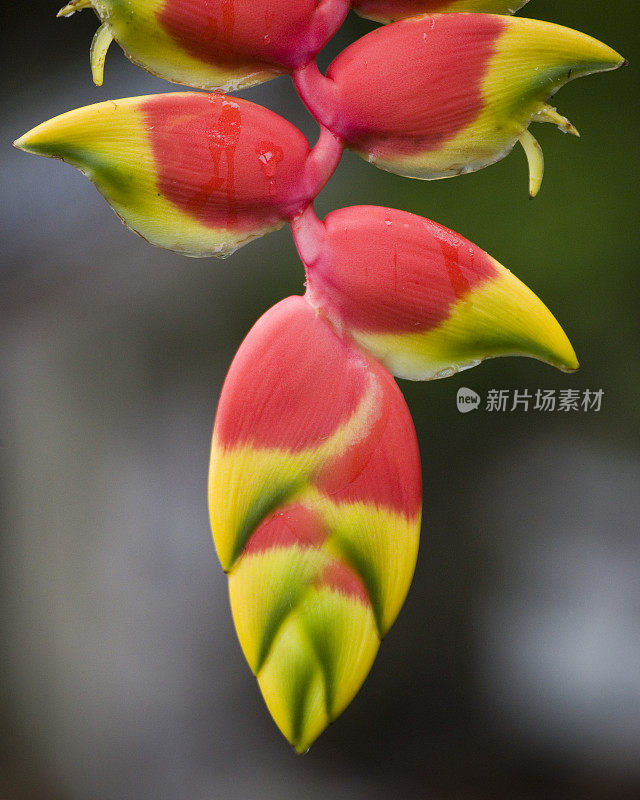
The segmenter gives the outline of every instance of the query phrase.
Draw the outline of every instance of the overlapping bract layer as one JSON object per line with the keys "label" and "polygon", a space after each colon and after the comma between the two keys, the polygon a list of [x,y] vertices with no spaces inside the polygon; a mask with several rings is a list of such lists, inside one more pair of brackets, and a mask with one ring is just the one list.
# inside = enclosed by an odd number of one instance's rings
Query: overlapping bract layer
{"label": "overlapping bract layer", "polygon": [[245,243],[281,226],[313,200],[333,171],[343,150],[331,132],[325,131],[313,151],[302,133],[282,117],[254,103],[220,94],[172,93],[106,102],[69,112],[38,126],[16,142],[18,147],[41,155],[59,157],[81,170],[95,185],[126,224],[153,244],[191,256],[226,256]]}
{"label": "overlapping bract layer", "polygon": [[222,390],[214,431],[209,484],[211,524],[218,555],[229,576],[231,605],[240,642],[269,708],[281,731],[297,749],[303,752],[350,701],[369,671],[381,639],[394,621],[408,591],[415,564],[420,526],[420,465],[413,424],[399,389],[388,372],[333,329],[302,297],[291,297],[276,305],[258,321],[237,353]]}
{"label": "overlapping bract layer", "polygon": [[92,5],[103,24],[95,40],[101,43],[91,54],[95,83],[102,84],[102,67],[107,47],[114,38],[134,63],[167,80],[194,87],[230,91],[254,85],[305,64],[319,51],[340,26],[349,9],[349,0],[230,0],[76,0],[72,0],[58,15],[65,16]]}
{"label": "overlapping bract layer", "polygon": [[532,356],[569,372],[579,367],[574,350],[558,322],[533,292],[488,254],[451,230],[419,216],[390,208],[359,206],[332,211],[322,224],[310,208],[293,223],[294,237],[307,272],[307,296],[311,304],[352,336],[358,344],[376,357],[396,376],[416,380],[444,377],[477,364],[487,357],[510,355]]}
{"label": "overlapping bract layer", "polygon": [[451,373],[493,355],[528,354],[569,370],[577,367],[574,351],[556,320],[534,294],[487,254],[450,230],[411,214],[378,207],[355,207],[332,212],[322,224],[310,208],[293,222],[294,237],[307,271],[307,294],[282,301],[259,320],[243,343],[231,367],[222,392],[213,437],[209,485],[211,524],[219,559],[229,575],[231,605],[240,643],[280,731],[302,752],[347,705],[368,673],[381,639],[395,619],[409,587],[417,552],[420,510],[419,463],[412,423],[400,392],[385,367],[404,378],[427,379]]}
{"label": "overlapping bract layer", "polygon": [[545,103],[568,80],[591,73],[613,69],[625,63],[623,58],[609,47],[588,36],[551,23],[513,17],[482,14],[443,14],[411,18],[373,31],[345,49],[330,65],[325,78],[313,62],[294,75],[296,87],[312,114],[356,152],[379,167],[405,176],[427,179],[449,177],[480,169],[504,157],[524,134],[531,120],[554,121],[564,130],[573,130],[569,123]]}

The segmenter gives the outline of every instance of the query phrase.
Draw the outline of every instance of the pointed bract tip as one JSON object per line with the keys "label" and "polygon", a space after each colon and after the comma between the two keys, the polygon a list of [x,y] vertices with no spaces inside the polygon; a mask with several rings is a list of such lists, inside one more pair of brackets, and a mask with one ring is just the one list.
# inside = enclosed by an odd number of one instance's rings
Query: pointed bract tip
{"label": "pointed bract tip", "polygon": [[[14,147],[28,153],[45,156],[56,157],[60,156],[59,149],[68,139],[61,130],[62,126],[59,122],[68,115],[60,115],[60,116],[47,121],[38,125],[24,134],[13,142]],[[70,115],[75,112],[69,112]]]}
{"label": "pointed bract tip", "polygon": [[51,148],[53,138],[51,134],[49,122],[38,125],[24,134],[13,142],[14,147],[28,153],[46,156],[52,156],[56,155]]}
{"label": "pointed bract tip", "polygon": [[483,306],[486,313],[490,308],[494,316],[494,324],[505,345],[504,354],[509,349],[515,354],[520,354],[538,359],[565,372],[573,372],[580,367],[575,351],[562,327],[551,312],[533,291],[506,269],[501,276],[493,285],[487,284],[486,294],[481,291],[475,301],[476,309],[483,316]]}
{"label": "pointed bract tip", "polygon": [[568,338],[561,327],[556,321],[558,331],[554,341],[549,349],[549,354],[547,358],[543,359],[549,364],[566,373],[572,373],[577,371],[580,366],[576,353]]}
{"label": "pointed bract tip", "polygon": [[16,148],[26,152],[29,152],[27,144],[27,140],[28,134],[24,134],[24,135],[14,140],[12,144]]}
{"label": "pointed bract tip", "polygon": [[572,373],[577,371],[581,367],[574,351],[573,358],[571,364],[559,365],[558,364],[558,368],[563,372],[568,373]]}
{"label": "pointed bract tip", "polygon": [[550,66],[565,63],[568,70],[566,80],[596,72],[605,71],[620,68],[625,62],[625,58],[607,44],[585,33],[552,23],[536,20],[520,18],[512,18],[508,21],[512,26],[512,44],[519,49],[522,55],[533,56],[536,49],[529,47],[534,41],[544,55],[540,62],[540,67],[545,62]]}

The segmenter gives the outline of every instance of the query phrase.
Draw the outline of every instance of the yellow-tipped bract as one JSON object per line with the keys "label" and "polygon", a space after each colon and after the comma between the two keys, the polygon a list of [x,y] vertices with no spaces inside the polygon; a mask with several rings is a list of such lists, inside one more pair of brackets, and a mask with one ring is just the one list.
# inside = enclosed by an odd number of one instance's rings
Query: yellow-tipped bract
{"label": "yellow-tipped bract", "polygon": [[348,337],[341,337],[302,297],[291,297],[275,306],[258,321],[237,353],[224,385],[216,415],[209,480],[209,504],[214,542],[223,567],[228,572],[231,606],[240,644],[277,726],[299,752],[305,751],[326,726],[344,710],[366,677],[382,639],[397,616],[409,588],[417,555],[420,520],[420,468],[413,426],[400,391],[385,369],[359,351]]}
{"label": "yellow-tipped bract", "polygon": [[427,219],[395,209],[372,206],[356,206],[331,212],[321,224],[310,209],[293,222],[294,237],[307,271],[307,295],[310,302],[340,330],[347,331],[361,347],[375,356],[396,376],[417,381],[445,377],[495,356],[520,355],[539,359],[567,372],[579,368],[575,353],[562,328],[541,300],[505,267],[462,236]]}
{"label": "yellow-tipped bract", "polygon": [[552,121],[565,131],[576,132],[572,125],[548,105],[548,101],[569,79],[618,68],[625,63],[623,57],[606,45],[585,34],[549,22],[486,14],[436,14],[410,18],[372,31],[339,54],[322,77],[314,62],[294,75],[298,91],[312,114],[354,151],[378,167],[400,175],[427,180],[451,177],[481,169],[505,157],[520,139],[525,147],[532,169],[530,187],[532,195],[539,189],[542,170],[541,154],[527,130],[532,121]]}
{"label": "yellow-tipped bract", "polygon": [[108,101],[72,111],[41,124],[14,142],[17,147],[36,154],[60,158],[82,171],[94,184],[125,223],[151,243],[190,256],[226,256],[253,239],[277,229],[307,205],[330,176],[341,155],[341,146],[328,131],[312,152],[304,135],[282,117],[254,103],[222,95],[184,92]]}

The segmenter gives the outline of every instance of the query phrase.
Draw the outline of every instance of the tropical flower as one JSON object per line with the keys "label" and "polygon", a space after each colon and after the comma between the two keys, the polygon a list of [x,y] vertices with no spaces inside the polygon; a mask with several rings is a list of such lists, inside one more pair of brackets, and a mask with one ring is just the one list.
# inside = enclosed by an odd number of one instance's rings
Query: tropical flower
{"label": "tropical flower", "polygon": [[[505,156],[519,140],[529,160],[531,196],[538,192],[543,172],[542,152],[528,128],[532,121],[549,122],[577,136],[575,127],[547,101],[570,78],[619,67],[624,61],[613,49],[585,35],[550,23],[482,13],[436,13],[405,19],[372,32],[340,53],[323,77],[314,57],[341,24],[350,0],[253,0],[71,0],[60,15],[92,6],[102,21],[91,47],[94,81],[101,85],[106,52],[115,38],[134,62],[172,81],[205,88],[239,88],[291,71],[300,96],[322,127],[313,149],[299,130],[278,115],[252,103],[219,94],[179,93],[112,101],[69,112],[34,128],[15,143],[24,150],[65,160],[85,173],[125,222],[152,243],[190,256],[227,255],[248,241],[289,223],[308,278],[305,297],[289,297],[272,308],[253,326],[232,363],[221,394],[214,427],[209,478],[209,505],[214,544],[229,581],[231,607],[240,644],[276,724],[298,751],[305,751],[356,694],[407,595],[416,562],[421,518],[421,473],[416,437],[409,412],[392,375],[418,380],[445,377],[494,356],[526,354],[569,372],[579,367],[575,353],[560,325],[536,295],[493,258],[462,237],[430,220],[397,210],[363,205],[331,212],[321,223],[311,204],[333,172],[346,145],[382,169],[428,180],[477,170]],[[358,13],[384,22],[422,12],[515,12],[519,0],[352,0]]]}
{"label": "tropical flower", "polygon": [[480,169],[506,156],[519,139],[524,144],[531,167],[530,194],[536,194],[542,177],[542,153],[527,129],[531,121],[554,122],[563,130],[578,133],[547,101],[568,80],[595,72],[614,69],[626,62],[615,50],[584,34],[543,21],[484,14],[442,14],[407,19],[373,31],[346,48],[330,65],[325,78],[313,62],[295,73],[295,84],[302,99],[316,119],[342,139],[347,146],[378,167],[404,176],[425,179],[450,177]]}
{"label": "tropical flower", "polygon": [[33,153],[61,158],[80,170],[92,181],[125,223],[153,244],[191,256],[226,256],[247,242],[278,228],[309,204],[329,178],[339,160],[343,148],[333,135],[326,130],[312,151],[302,133],[283,118],[261,106],[221,94],[173,93],[105,102],[72,111],[41,124],[15,142],[16,146]]}

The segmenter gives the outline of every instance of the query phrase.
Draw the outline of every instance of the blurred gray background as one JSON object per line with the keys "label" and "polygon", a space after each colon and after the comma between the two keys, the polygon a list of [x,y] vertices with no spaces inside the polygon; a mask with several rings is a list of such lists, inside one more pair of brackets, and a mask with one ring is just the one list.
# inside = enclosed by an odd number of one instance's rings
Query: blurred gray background
{"label": "blurred gray background", "polygon": [[[90,183],[69,166],[11,150],[12,140],[45,118],[97,100],[172,89],[128,63],[115,44],[109,52],[103,89],[92,85],[87,54],[97,20],[91,12],[56,21],[54,0],[2,4],[3,55],[0,313],[1,620],[4,650],[1,662],[0,796],[9,800],[194,800],[431,798],[435,800],[640,798],[640,500],[638,268],[639,91],[640,37],[634,3],[532,0],[525,13],[590,32],[618,49],[633,62],[628,70],[578,81],[561,90],[556,102],[583,134],[579,141],[538,125],[548,170],[538,199],[528,201],[525,155],[517,150],[499,165],[460,179],[422,184],[380,172],[348,153],[316,205],[319,213],[358,202],[389,205],[423,214],[451,227],[485,248],[533,288],[560,318],[582,362],[581,372],[569,377],[528,359],[498,359],[446,381],[401,385],[416,422],[424,469],[424,525],[417,573],[408,600],[358,697],[304,757],[295,756],[272,723],[235,639],[222,572],[210,540],[205,497],[210,433],[222,379],[237,347],[257,317],[285,295],[303,292],[303,273],[287,229],[251,244],[226,261],[186,259],[151,247],[125,229]],[[454,400],[459,385],[476,389],[605,389],[598,413],[457,413]],[[286,116],[315,141],[315,127],[285,77],[243,94]],[[321,57],[321,65],[373,25],[352,16]]]}

